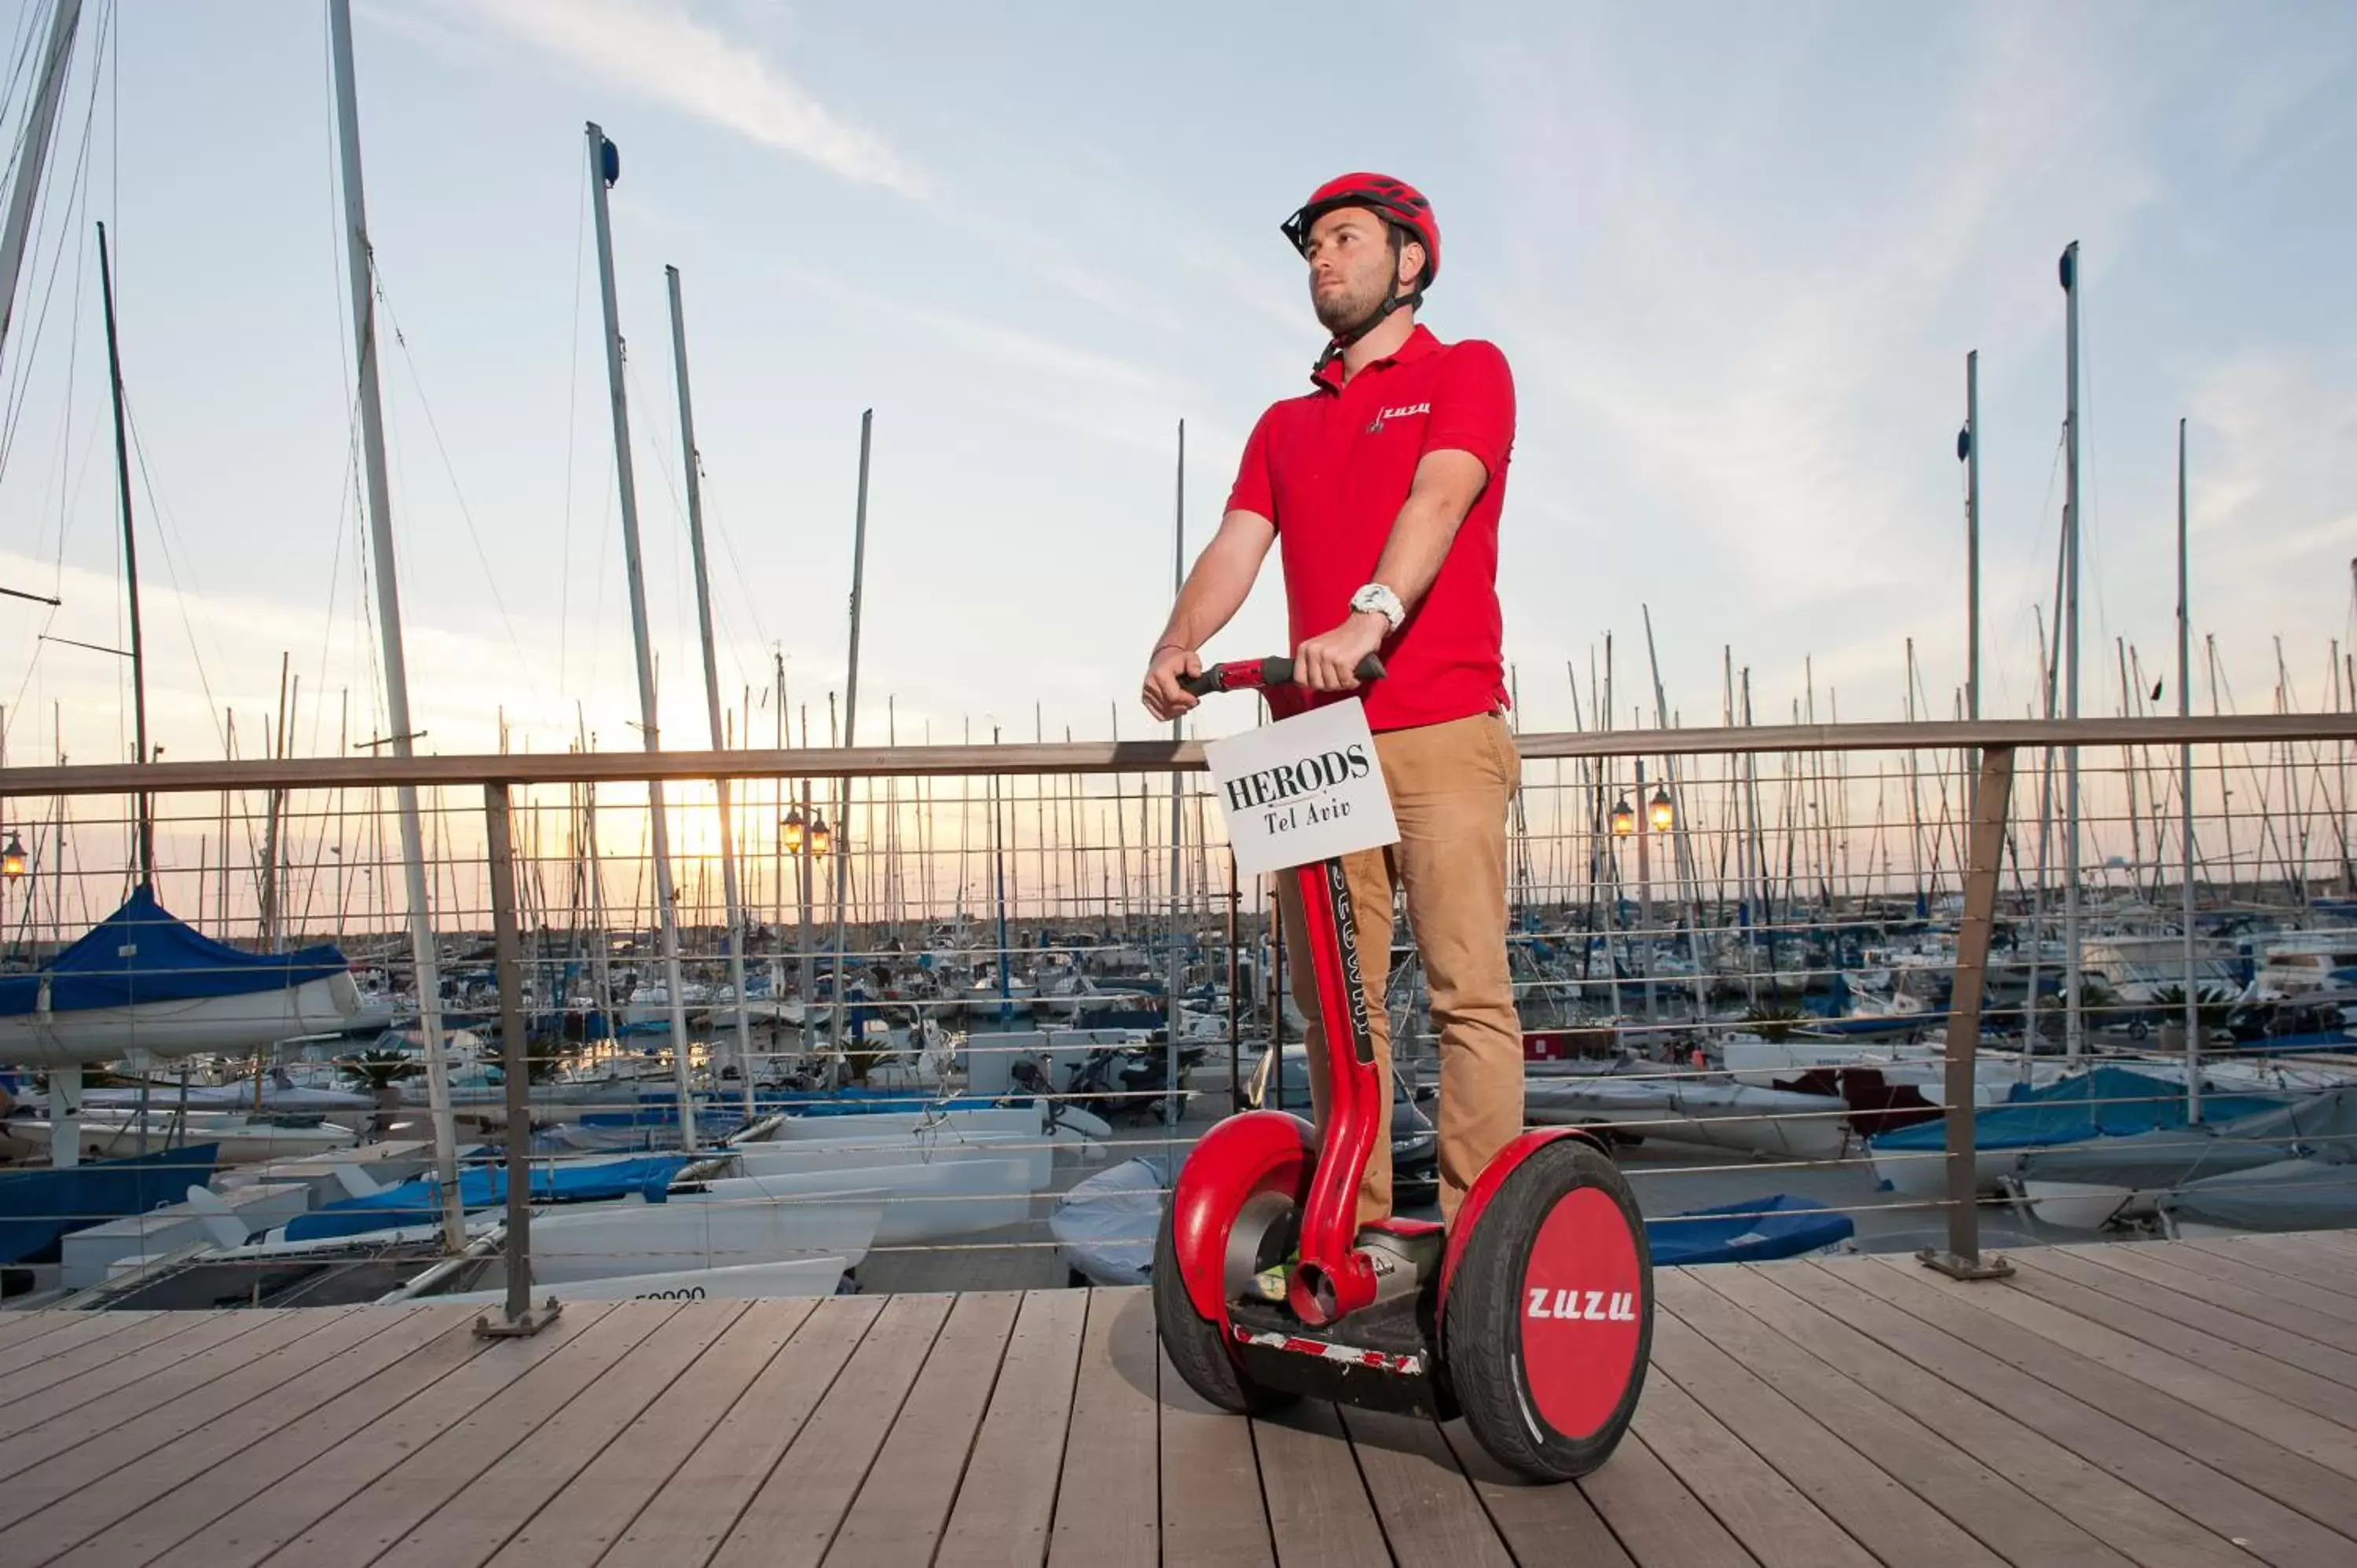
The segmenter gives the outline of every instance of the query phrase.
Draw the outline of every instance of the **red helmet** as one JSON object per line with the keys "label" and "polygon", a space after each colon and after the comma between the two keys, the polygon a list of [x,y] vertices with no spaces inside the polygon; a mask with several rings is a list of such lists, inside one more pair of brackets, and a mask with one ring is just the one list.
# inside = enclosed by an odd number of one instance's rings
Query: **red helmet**
{"label": "red helmet", "polygon": [[1424,248],[1426,261],[1416,285],[1418,294],[1431,285],[1437,276],[1440,255],[1440,235],[1429,201],[1411,185],[1383,174],[1361,172],[1342,175],[1318,187],[1305,204],[1280,227],[1296,249],[1306,253],[1310,227],[1323,215],[1339,208],[1357,206],[1372,209],[1415,237]]}

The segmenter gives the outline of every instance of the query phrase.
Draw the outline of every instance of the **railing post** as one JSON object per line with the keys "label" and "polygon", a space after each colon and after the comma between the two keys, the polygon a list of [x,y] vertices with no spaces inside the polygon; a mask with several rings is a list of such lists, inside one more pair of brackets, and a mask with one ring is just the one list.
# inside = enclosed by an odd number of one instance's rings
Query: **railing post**
{"label": "railing post", "polygon": [[1992,942],[2000,865],[2015,759],[2012,746],[1991,746],[1983,754],[1974,799],[1962,917],[1944,1056],[1948,1245],[1944,1251],[1926,1248],[1917,1254],[1922,1263],[1952,1277],[1967,1280],[2002,1277],[2014,1272],[2003,1258],[1983,1259],[1979,1253],[1975,1160],[1975,1061],[1982,1020],[1986,965]]}
{"label": "railing post", "polygon": [[531,1117],[529,1053],[522,994],[521,941],[518,921],[509,785],[495,780],[485,785],[486,828],[500,1019],[506,1117],[505,1140],[507,1219],[504,1251],[507,1295],[503,1318],[479,1317],[475,1332],[484,1337],[529,1337],[554,1322],[562,1308],[553,1296],[537,1309],[531,1304],[530,1187]]}

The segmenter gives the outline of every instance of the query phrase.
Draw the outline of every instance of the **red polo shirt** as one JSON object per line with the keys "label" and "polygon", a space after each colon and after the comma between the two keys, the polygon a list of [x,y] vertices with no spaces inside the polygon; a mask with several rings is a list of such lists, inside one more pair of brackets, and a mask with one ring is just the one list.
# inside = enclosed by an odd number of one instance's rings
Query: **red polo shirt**
{"label": "red polo shirt", "polygon": [[[1514,429],[1514,394],[1508,363],[1495,345],[1479,339],[1445,344],[1419,325],[1396,352],[1366,365],[1345,382],[1339,357],[1316,375],[1313,392],[1273,404],[1252,431],[1227,508],[1259,514],[1276,527],[1286,588],[1291,647],[1332,629],[1348,618],[1350,597],[1370,579],[1425,453],[1462,449],[1484,463],[1489,479],[1465,519],[1431,587],[1382,649],[1388,675],[1361,691],[1371,727],[1380,732],[1446,722],[1503,708],[1502,618],[1495,588],[1499,528]],[[1273,704],[1281,714],[1307,706],[1297,695]]]}

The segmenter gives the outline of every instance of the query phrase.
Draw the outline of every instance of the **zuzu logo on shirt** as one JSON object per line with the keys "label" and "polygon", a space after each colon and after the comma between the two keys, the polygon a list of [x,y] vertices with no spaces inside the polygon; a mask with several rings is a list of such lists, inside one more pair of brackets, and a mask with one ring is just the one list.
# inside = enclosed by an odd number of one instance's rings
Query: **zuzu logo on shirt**
{"label": "zuzu logo on shirt", "polygon": [[1431,406],[1428,401],[1411,404],[1382,409],[1367,428],[1367,433],[1371,435],[1380,433],[1388,420],[1429,414]]}

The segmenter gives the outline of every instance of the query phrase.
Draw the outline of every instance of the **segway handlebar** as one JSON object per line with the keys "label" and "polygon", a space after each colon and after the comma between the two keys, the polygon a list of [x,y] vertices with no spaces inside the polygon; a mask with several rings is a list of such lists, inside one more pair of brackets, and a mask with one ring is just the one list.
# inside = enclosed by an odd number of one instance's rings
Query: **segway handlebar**
{"label": "segway handlebar", "polygon": [[[1292,684],[1295,677],[1295,661],[1286,656],[1272,656],[1259,660],[1232,661],[1208,666],[1203,671],[1180,682],[1182,688],[1197,697],[1224,692],[1264,689]],[[1359,681],[1367,682],[1382,678],[1386,671],[1379,656],[1371,654],[1361,661],[1354,672]]]}

